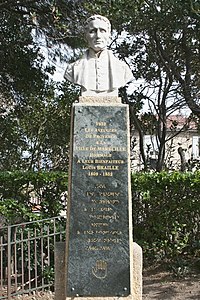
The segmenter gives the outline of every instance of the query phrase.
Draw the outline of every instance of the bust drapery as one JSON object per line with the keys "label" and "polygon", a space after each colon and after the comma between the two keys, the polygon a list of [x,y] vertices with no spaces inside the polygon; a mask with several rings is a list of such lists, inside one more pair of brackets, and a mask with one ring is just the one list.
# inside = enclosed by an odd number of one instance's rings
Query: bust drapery
{"label": "bust drapery", "polygon": [[88,49],[84,54],[82,58],[73,63],[68,65],[66,69],[64,77],[71,82],[78,85],[82,87],[83,94],[88,91],[105,92],[103,91],[112,92],[116,91],[121,87],[126,85],[132,78],[132,73],[130,69],[126,63],[122,61],[115,57],[112,51],[105,49],[97,56],[92,49]]}

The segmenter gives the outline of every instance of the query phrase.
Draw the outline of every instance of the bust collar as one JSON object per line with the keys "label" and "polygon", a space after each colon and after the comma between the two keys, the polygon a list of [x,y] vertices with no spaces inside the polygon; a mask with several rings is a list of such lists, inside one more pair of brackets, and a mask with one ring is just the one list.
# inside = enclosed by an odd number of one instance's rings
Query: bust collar
{"label": "bust collar", "polygon": [[107,52],[108,52],[107,48],[103,49],[102,51],[96,52],[91,48],[89,48],[87,52],[88,52],[87,54],[88,58],[97,58],[101,57],[106,56]]}

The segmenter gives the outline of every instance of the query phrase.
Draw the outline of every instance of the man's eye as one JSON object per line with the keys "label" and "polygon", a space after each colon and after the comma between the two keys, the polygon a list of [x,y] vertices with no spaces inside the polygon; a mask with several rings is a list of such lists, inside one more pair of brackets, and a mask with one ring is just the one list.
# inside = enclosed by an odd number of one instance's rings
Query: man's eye
{"label": "man's eye", "polygon": [[96,32],[95,29],[93,29],[88,32],[92,33],[95,33]]}
{"label": "man's eye", "polygon": [[107,31],[104,29],[100,29],[100,33],[101,31],[103,33]]}

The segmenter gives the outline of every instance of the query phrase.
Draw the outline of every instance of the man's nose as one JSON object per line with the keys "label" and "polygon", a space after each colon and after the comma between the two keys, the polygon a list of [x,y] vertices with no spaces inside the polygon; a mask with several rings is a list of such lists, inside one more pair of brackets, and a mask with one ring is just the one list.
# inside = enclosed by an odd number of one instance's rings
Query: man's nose
{"label": "man's nose", "polygon": [[97,28],[96,34],[97,38],[101,36],[101,31],[98,29]]}

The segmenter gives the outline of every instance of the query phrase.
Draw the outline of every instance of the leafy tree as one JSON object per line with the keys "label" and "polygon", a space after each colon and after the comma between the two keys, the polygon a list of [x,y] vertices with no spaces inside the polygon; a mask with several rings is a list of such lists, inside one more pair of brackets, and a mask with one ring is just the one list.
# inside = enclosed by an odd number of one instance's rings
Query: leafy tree
{"label": "leafy tree", "polygon": [[[145,168],[148,166],[148,158],[144,150],[144,146],[143,139],[145,134],[152,134],[156,135],[158,147],[158,156],[156,170],[159,171],[164,168],[166,153],[166,142],[178,135],[180,130],[173,130],[169,135],[167,132],[166,122],[170,115],[184,107],[189,107],[194,115],[199,117],[200,113],[199,98],[199,42],[200,38],[198,29],[199,15],[198,13],[199,9],[196,1],[190,0],[165,1],[161,0],[136,1],[130,2],[123,0],[119,1],[98,1],[90,1],[86,8],[92,12],[95,8],[98,13],[106,14],[111,21],[116,32],[113,40],[111,46],[117,54],[131,66],[134,78],[142,83],[133,87],[133,91],[127,94],[126,89],[121,90],[121,94],[124,102],[130,104],[131,120],[133,124],[139,133],[140,139],[140,152]],[[148,107],[149,113],[141,115],[141,111],[144,105]],[[184,124],[182,130],[187,130],[188,124]],[[148,129],[144,125],[148,121]],[[152,121],[148,120],[150,115]]]}
{"label": "leafy tree", "polygon": [[80,39],[78,39],[79,23],[75,20],[80,19],[83,13],[82,10],[81,1],[65,1],[61,0],[55,1],[13,0],[11,1],[0,1],[0,8],[1,25],[0,32],[1,39],[0,50],[1,55],[0,70],[0,91],[4,96],[6,90],[11,97],[21,97],[26,98],[32,90],[38,90],[44,86],[44,81],[48,79],[48,72],[54,71],[49,68],[44,69],[42,63],[44,60],[44,56],[40,48],[43,42],[52,55],[52,59],[60,53],[60,46],[64,43],[70,46],[77,47],[80,43]]}
{"label": "leafy tree", "polygon": [[[132,61],[131,65],[135,79],[145,79],[148,83],[153,76],[158,76],[159,68],[177,85],[177,92],[184,100],[193,113],[199,116],[200,112],[199,101],[199,55],[199,43],[200,39],[199,32],[199,9],[198,1],[194,0],[172,0],[168,1],[162,0],[142,0],[129,2],[125,0],[117,1],[94,1],[90,1],[90,4],[85,5],[90,12],[95,11],[107,15],[112,22],[114,28],[119,35],[122,31],[127,31],[127,36],[116,50],[123,59],[130,57]],[[115,47],[120,44],[116,37],[115,42]]]}
{"label": "leafy tree", "polygon": [[58,55],[63,42],[75,45],[74,33],[75,16],[80,13],[79,6],[75,1],[17,1],[13,0],[11,1],[0,1],[0,8],[1,23],[0,34],[1,38],[0,49],[1,56],[0,69],[0,99],[2,104],[0,114],[0,153],[1,157],[0,168],[10,170],[22,168],[22,169],[61,168],[67,168],[67,163],[69,132],[69,116],[70,106],[77,94],[76,89],[72,89],[69,84],[61,84],[58,86],[51,81],[49,75],[53,74],[55,68],[48,64],[44,65],[45,56],[41,47],[44,42],[52,60]]}
{"label": "leafy tree", "polygon": [[[54,67],[48,65],[44,67],[45,56],[41,49],[43,43],[50,58],[54,61],[59,56],[61,60],[71,60],[71,54],[69,50],[74,49],[73,55],[78,54],[75,50],[85,46],[82,33],[82,25],[85,18],[92,14],[97,13],[105,15],[111,20],[114,32],[110,47],[114,49],[121,59],[125,60],[130,66],[136,79],[142,80],[142,86],[128,94],[122,90],[123,101],[130,104],[132,122],[139,131],[140,135],[140,148],[144,163],[146,165],[146,158],[142,142],[145,131],[143,120],[139,118],[139,113],[145,102],[149,102],[150,114],[158,116],[154,129],[158,138],[159,148],[158,170],[162,169],[165,155],[166,129],[166,118],[176,109],[186,104],[198,118],[199,114],[199,33],[198,29],[199,13],[198,1],[192,0],[166,0],[108,1],[97,0],[93,1],[58,0],[54,1],[14,0],[0,2],[0,13],[2,24],[0,31],[1,38],[0,51],[1,55],[0,86],[0,92],[5,102],[0,115],[2,121],[0,138],[3,144],[0,149],[5,158],[0,167],[38,169],[46,166],[58,168],[62,160],[57,157],[65,157],[61,154],[66,152],[66,138],[61,136],[65,131],[58,119],[67,108],[69,103],[77,96],[68,84],[57,87],[49,81],[49,75],[54,72]],[[23,153],[28,153],[26,160],[20,159]],[[9,155],[12,147],[14,155]],[[60,92],[64,96],[61,100]],[[170,102],[173,97],[174,101]]]}
{"label": "leafy tree", "polygon": [[70,115],[71,105],[77,98],[77,94],[76,89],[70,87],[68,83],[57,84],[56,92],[52,86],[46,91],[46,95],[35,95],[29,106],[25,106],[21,112],[22,116],[20,121],[20,125],[27,142],[25,152],[26,150],[26,167],[30,170],[40,170],[44,169],[49,170],[66,170],[68,166],[68,161],[69,149],[68,149],[70,133]]}
{"label": "leafy tree", "polygon": [[[151,113],[157,114],[157,123],[154,131],[157,137],[159,149],[157,164],[156,168],[159,172],[164,165],[166,141],[174,137],[174,133],[169,136],[166,131],[166,121],[170,114],[181,108],[186,103],[195,115],[200,116],[200,109],[198,101],[199,81],[198,75],[199,63],[199,41],[198,20],[191,10],[191,1],[167,1],[145,1],[135,12],[135,16],[127,27],[129,34],[134,32],[134,38],[132,43],[125,41],[120,52],[123,52],[124,45],[133,58],[134,73],[136,78],[143,78],[146,82],[132,95],[132,99],[138,101],[138,93],[140,99],[149,101],[149,106]],[[143,129],[142,126],[138,127],[140,133]],[[145,156],[143,155],[144,164],[145,162]],[[138,126],[138,121],[134,123]],[[187,129],[186,124],[184,129]]]}
{"label": "leafy tree", "polygon": [[167,75],[173,84],[176,84],[177,95],[179,94],[181,100],[183,99],[194,114],[199,115],[200,111],[199,104],[199,78],[198,74],[199,66],[199,42],[200,38],[199,33],[199,16],[194,12],[192,0],[160,1],[151,0],[149,1],[142,1],[132,13],[127,23],[123,27],[129,34],[129,39],[124,40],[122,44],[118,48],[118,52],[121,53],[122,59],[126,56],[131,56],[132,62],[133,72],[136,78],[143,78],[147,82],[160,76]]}
{"label": "leafy tree", "polygon": [[14,109],[1,116],[2,121],[1,126],[2,130],[0,134],[0,152],[1,160],[0,169],[13,170],[17,169],[32,170],[59,170],[66,170],[68,165],[68,151],[70,123],[70,112],[71,104],[77,97],[77,91],[66,83],[60,84],[46,86],[44,91],[39,94],[30,95],[26,100],[25,104],[15,105]]}

